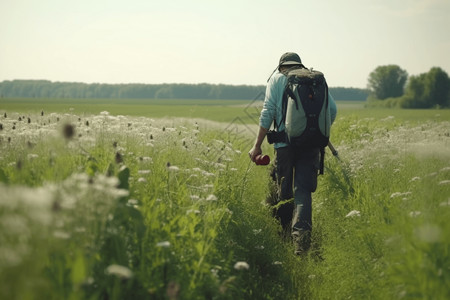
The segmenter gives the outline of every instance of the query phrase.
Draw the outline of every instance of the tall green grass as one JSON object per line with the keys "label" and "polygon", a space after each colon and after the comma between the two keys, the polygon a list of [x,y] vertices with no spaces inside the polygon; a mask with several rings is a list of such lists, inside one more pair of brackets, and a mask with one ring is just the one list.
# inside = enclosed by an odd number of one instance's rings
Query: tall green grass
{"label": "tall green grass", "polygon": [[[0,289],[2,299],[99,299],[145,299],[149,298],[190,299],[246,297],[286,296],[292,291],[279,288],[291,279],[284,274],[281,264],[286,258],[286,249],[278,243],[278,236],[274,220],[265,213],[266,209],[261,203],[264,196],[264,169],[255,167],[237,146],[248,142],[247,136],[241,137],[230,135],[215,123],[199,124],[190,121],[182,122],[111,116],[106,113],[85,118],[70,114],[30,115],[30,121],[17,113],[10,113],[2,119],[0,173],[1,206]],[[261,280],[272,283],[261,287]],[[66,127],[74,129],[73,136]]]}
{"label": "tall green grass", "polygon": [[[0,298],[5,299],[321,299],[410,299],[447,299],[450,295],[449,224],[450,210],[449,119],[435,119],[419,122],[402,117],[371,116],[367,118],[349,114],[338,119],[333,127],[333,142],[340,153],[340,161],[327,154],[325,175],[320,177],[318,190],[313,196],[313,247],[306,256],[295,257],[290,241],[281,236],[279,226],[265,203],[269,180],[269,168],[250,164],[247,153],[254,139],[252,127],[238,123],[230,125],[191,119],[150,119],[145,117],[115,116],[105,112],[100,114],[52,113],[40,111],[28,114],[11,112],[1,113],[0,150]],[[270,147],[265,143],[264,151],[271,155]]]}
{"label": "tall green grass", "polygon": [[450,238],[450,163],[450,141],[449,122],[428,121],[419,125],[392,118],[377,120],[373,118],[362,119],[355,117],[339,119],[332,130],[341,150],[341,161],[328,160],[328,174],[323,180],[315,200],[316,241],[321,241],[317,250],[320,254],[321,260],[310,257],[305,263],[306,270],[301,271],[311,275],[308,298],[315,299],[337,298],[376,299],[447,299],[450,295],[450,262],[449,258]]}

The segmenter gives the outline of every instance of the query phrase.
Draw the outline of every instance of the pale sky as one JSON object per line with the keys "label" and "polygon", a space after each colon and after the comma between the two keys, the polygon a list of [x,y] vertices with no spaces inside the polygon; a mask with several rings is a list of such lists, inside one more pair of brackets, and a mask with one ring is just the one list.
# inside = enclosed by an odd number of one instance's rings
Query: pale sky
{"label": "pale sky", "polygon": [[94,83],[214,83],[259,85],[264,84],[278,62],[280,56],[287,51],[297,52],[305,65],[324,72],[330,87],[366,87],[369,73],[379,65],[396,64],[412,75],[428,72],[431,67],[438,66],[450,74],[450,0],[322,0],[318,1],[288,0],[227,0],[223,1],[205,0],[162,0],[0,0],[0,80],[29,79]]}

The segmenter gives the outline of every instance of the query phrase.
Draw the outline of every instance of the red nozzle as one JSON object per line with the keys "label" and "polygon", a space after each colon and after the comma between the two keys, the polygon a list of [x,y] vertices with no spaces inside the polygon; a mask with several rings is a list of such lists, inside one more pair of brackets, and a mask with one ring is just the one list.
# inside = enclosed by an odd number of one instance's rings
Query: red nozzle
{"label": "red nozzle", "polygon": [[256,155],[255,161],[256,165],[268,165],[270,162],[270,157],[267,155],[258,155],[257,157]]}

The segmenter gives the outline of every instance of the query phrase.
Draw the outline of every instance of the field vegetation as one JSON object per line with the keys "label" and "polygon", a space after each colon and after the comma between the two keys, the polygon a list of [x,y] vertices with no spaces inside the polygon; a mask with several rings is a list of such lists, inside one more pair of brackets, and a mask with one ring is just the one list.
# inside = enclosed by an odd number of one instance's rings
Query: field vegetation
{"label": "field vegetation", "polygon": [[[247,153],[254,140],[259,103],[243,102],[229,103],[194,100],[190,104],[164,101],[123,103],[119,101],[42,101],[35,107],[25,100],[0,99],[0,299],[356,299],[450,299],[450,112],[446,110],[408,110],[368,109],[353,102],[338,102],[338,117],[332,130],[332,140],[339,153],[339,160],[327,152],[325,174],[319,178],[319,189],[313,196],[313,247],[306,256],[294,256],[291,242],[280,235],[280,228],[264,201],[270,181],[268,167],[255,165],[249,161]],[[263,151],[273,157],[271,147],[265,143]]]}

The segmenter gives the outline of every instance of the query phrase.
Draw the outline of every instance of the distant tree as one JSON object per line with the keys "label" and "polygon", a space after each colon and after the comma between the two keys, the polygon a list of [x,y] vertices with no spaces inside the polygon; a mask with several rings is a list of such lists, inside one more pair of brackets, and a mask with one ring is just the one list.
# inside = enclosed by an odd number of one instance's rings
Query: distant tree
{"label": "distant tree", "polygon": [[447,73],[439,67],[432,67],[428,73],[424,73],[416,76],[411,76],[411,77],[406,88],[405,98],[402,106],[409,108],[420,108],[443,107],[450,107],[450,79]]}
{"label": "distant tree", "polygon": [[408,76],[407,72],[396,65],[388,65],[384,66],[379,66],[373,71],[369,74],[368,83],[368,88],[374,98],[382,100],[389,98],[402,96],[404,92],[404,87],[407,80]]}

